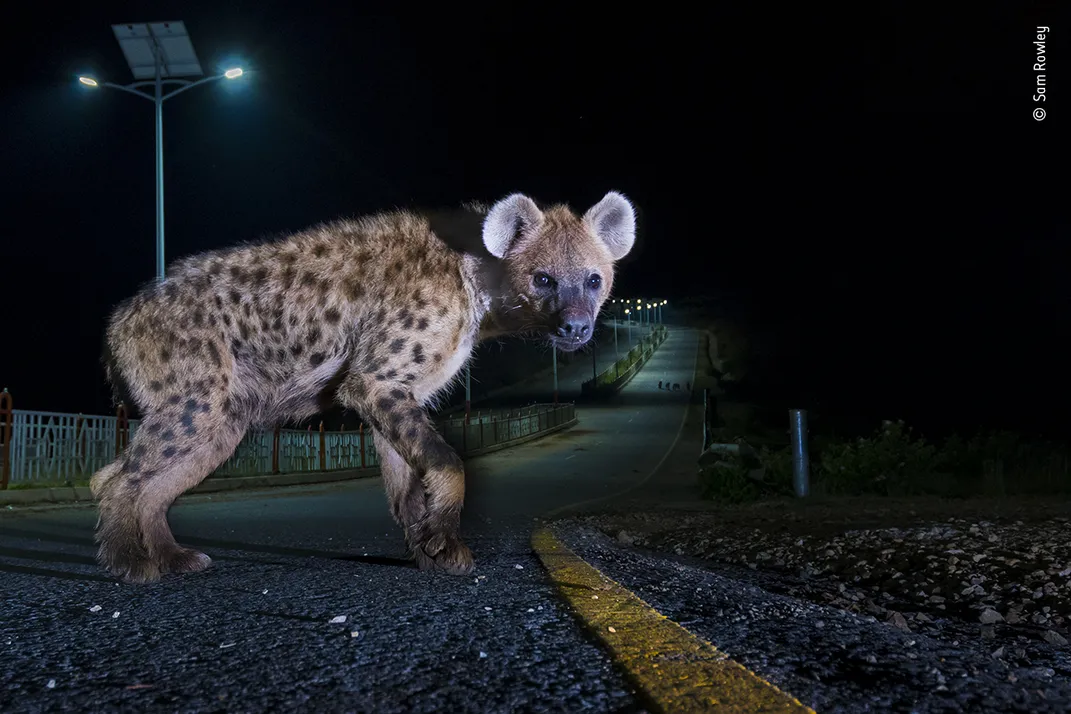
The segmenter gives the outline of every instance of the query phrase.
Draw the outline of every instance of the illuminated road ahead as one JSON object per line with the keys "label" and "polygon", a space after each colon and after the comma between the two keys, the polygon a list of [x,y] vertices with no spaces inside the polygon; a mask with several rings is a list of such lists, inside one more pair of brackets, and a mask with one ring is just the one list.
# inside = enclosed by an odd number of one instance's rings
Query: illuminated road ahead
{"label": "illuminated road ahead", "polygon": [[[591,379],[596,372],[600,372],[612,366],[617,359],[626,355],[630,349],[629,334],[625,324],[618,323],[617,348],[614,341],[614,330],[610,321],[604,321],[595,336],[594,345],[572,355],[559,355],[558,372],[559,402],[577,401],[581,396],[581,383]],[[480,399],[473,404],[473,410],[508,407],[538,402],[550,402],[554,387],[553,370],[543,369],[537,374],[512,386],[500,388],[491,396]],[[633,324],[631,332],[632,346],[638,345],[642,337],[648,334],[647,328]],[[671,362],[661,361],[648,366],[648,374],[660,374],[656,370],[665,368]],[[550,367],[552,358],[548,347],[544,347],[544,362]],[[690,371],[686,379],[692,379]],[[682,389],[686,381],[680,381]]]}

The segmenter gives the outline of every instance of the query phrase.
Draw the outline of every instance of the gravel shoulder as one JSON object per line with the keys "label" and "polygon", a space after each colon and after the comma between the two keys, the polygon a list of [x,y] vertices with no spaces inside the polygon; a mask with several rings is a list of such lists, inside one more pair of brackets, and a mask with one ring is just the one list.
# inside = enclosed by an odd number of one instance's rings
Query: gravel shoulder
{"label": "gravel shoulder", "polygon": [[621,544],[694,564],[758,585],[767,591],[877,619],[892,627],[976,650],[1007,665],[1009,682],[1014,683],[1022,670],[1063,679],[1071,677],[1071,501],[1032,499],[972,500],[859,498],[772,502],[732,507],[692,503],[687,509],[666,507],[626,513],[604,512],[577,519],[581,524],[596,528]]}

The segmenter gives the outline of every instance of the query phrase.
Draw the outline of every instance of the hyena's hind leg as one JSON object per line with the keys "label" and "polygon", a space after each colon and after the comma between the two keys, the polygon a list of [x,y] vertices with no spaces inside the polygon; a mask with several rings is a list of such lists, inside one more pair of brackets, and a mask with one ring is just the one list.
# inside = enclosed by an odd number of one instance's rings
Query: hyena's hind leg
{"label": "hyena's hind leg", "polygon": [[200,482],[229,457],[246,429],[225,419],[221,409],[195,399],[188,399],[175,409],[151,414],[145,418],[123,455],[113,464],[94,477],[100,513],[96,538],[99,544],[98,560],[113,574],[128,582],[152,582],[165,573],[193,572],[207,568],[211,561],[206,554],[180,546],[175,540],[167,521],[167,512],[177,497]]}

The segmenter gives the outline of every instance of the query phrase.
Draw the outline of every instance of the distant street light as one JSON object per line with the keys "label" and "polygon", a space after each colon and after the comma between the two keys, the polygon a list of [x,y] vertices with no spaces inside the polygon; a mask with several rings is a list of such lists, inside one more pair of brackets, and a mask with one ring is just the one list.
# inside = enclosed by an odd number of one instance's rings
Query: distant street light
{"label": "distant street light", "polygon": [[[104,87],[121,90],[154,102],[156,134],[156,270],[158,278],[163,278],[165,270],[164,247],[163,150],[162,106],[164,101],[194,87],[220,79],[234,79],[243,75],[242,68],[231,68],[221,74],[206,77],[193,81],[181,78],[204,75],[183,22],[160,22],[158,23],[122,24],[112,25],[113,31],[122,49],[136,82],[126,85],[98,81],[94,77],[82,76],[78,77],[80,84],[93,88]],[[175,84],[179,87],[167,93],[163,93],[163,84]],[[141,87],[154,87],[153,94],[141,91]]]}

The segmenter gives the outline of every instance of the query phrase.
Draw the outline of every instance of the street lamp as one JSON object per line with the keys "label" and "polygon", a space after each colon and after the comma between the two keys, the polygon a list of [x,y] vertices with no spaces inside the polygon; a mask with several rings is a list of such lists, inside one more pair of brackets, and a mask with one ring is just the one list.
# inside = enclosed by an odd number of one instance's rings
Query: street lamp
{"label": "street lamp", "polygon": [[623,311],[626,317],[626,321],[628,330],[628,341],[630,352],[632,347],[631,334],[631,326],[630,309],[627,308]]}
{"label": "street lamp", "polygon": [[619,350],[618,343],[618,317],[616,311],[615,311],[612,318],[613,320],[614,335],[615,353],[615,363],[620,360]]}
{"label": "street lamp", "polygon": [[[182,79],[204,74],[193,48],[183,22],[133,23],[111,25],[135,79],[133,83],[125,85],[99,81],[91,76],[79,76],[79,82],[86,87],[118,89],[155,102],[156,150],[156,266],[157,278],[164,278],[164,264],[163,140],[162,107],[164,101],[197,86],[221,79],[236,79],[244,74],[241,68],[231,68],[220,74],[194,80]],[[165,84],[179,86],[165,94],[162,89]],[[152,94],[141,89],[145,87],[153,87]]]}

